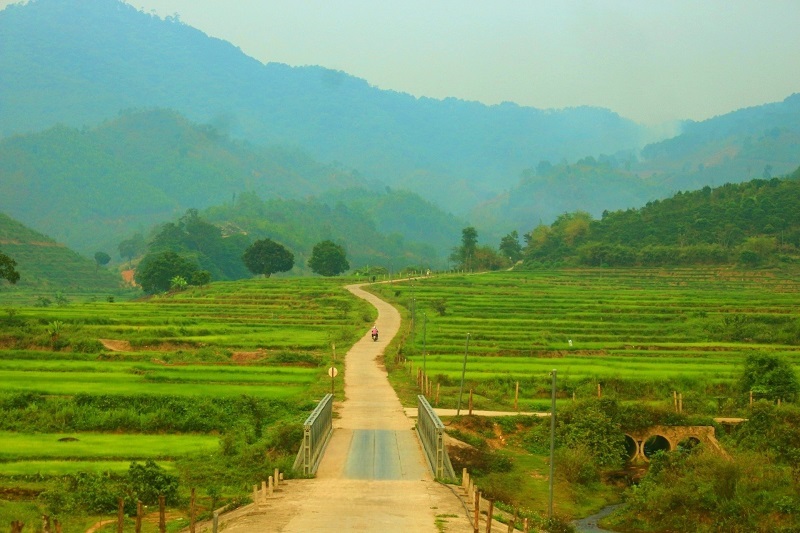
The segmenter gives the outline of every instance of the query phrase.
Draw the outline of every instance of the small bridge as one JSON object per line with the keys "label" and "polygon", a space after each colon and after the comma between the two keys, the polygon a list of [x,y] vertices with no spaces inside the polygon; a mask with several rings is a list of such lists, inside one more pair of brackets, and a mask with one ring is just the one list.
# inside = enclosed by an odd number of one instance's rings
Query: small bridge
{"label": "small bridge", "polygon": [[626,446],[630,460],[634,462],[641,461],[647,462],[652,455],[659,451],[673,451],[680,447],[691,448],[699,444],[703,444],[723,456],[730,458],[715,437],[715,428],[711,426],[652,426],[641,430],[625,432]]}

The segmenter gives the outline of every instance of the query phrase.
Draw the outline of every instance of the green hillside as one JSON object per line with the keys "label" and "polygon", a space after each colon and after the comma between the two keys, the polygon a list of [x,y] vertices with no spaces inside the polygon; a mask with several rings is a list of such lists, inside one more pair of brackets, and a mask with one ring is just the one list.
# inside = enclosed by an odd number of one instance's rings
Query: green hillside
{"label": "green hillside", "polygon": [[20,281],[15,285],[11,286],[4,281],[0,281],[0,289],[4,292],[27,292],[31,289],[41,290],[50,299],[56,291],[73,292],[115,293],[121,290],[121,280],[118,275],[102,268],[98,268],[94,261],[85,258],[50,238],[32,230],[4,214],[0,213],[0,251],[17,262],[16,270],[20,273]]}
{"label": "green hillside", "polygon": [[298,151],[275,148],[262,148],[231,140],[211,127],[193,124],[173,111],[152,110],[124,114],[93,129],[79,130],[58,126],[37,134],[11,137],[0,142],[0,210],[86,254],[92,254],[99,248],[114,249],[119,241],[134,229],[143,230],[156,223],[176,217],[189,208],[202,208],[229,200],[240,192],[250,190],[266,196],[296,197],[317,194],[330,188],[363,185],[364,181],[352,172],[332,165],[322,165]]}
{"label": "green hillside", "polygon": [[601,220],[594,220],[589,213],[578,211],[562,215],[551,225],[540,225],[525,235],[527,246],[524,253],[527,264],[534,265],[546,263],[575,264],[595,266],[659,266],[663,265],[740,264],[748,267],[793,264],[800,261],[800,168],[787,178],[758,179],[743,183],[679,193],[665,200],[649,202],[644,208],[603,212]]}

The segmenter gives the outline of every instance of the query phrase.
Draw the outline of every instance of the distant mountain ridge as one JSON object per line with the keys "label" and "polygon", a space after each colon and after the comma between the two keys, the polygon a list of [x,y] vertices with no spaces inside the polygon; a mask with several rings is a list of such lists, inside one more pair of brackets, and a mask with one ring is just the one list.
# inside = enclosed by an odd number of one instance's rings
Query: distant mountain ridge
{"label": "distant mountain ridge", "polygon": [[461,211],[513,184],[520,171],[544,159],[559,160],[641,146],[644,129],[608,110],[586,107],[551,112],[509,104],[491,106],[454,99],[436,100],[376,89],[360,78],[318,67],[293,67],[272,63],[264,65],[232,46],[172,19],[162,20],[116,0],[32,0],[24,5],[11,5],[0,13],[0,103],[4,119],[0,125],[0,135],[39,131],[60,122],[73,127],[91,126],[118,113],[121,109],[158,107],[174,109],[196,122],[213,124],[218,130],[260,144],[297,145],[321,161],[337,161],[387,185],[408,187],[452,210]]}
{"label": "distant mountain ridge", "polygon": [[[419,229],[401,225],[409,218],[399,210],[375,209],[388,199],[365,199],[352,191],[408,190],[479,228],[482,242],[494,242],[514,228],[522,234],[567,212],[585,209],[597,218],[604,211],[637,207],[677,192],[786,174],[800,164],[800,95],[697,122],[685,122],[682,135],[642,147],[645,129],[608,110],[584,107],[554,111],[504,104],[492,106],[450,98],[438,100],[376,89],[364,80],[323,68],[260,63],[223,40],[215,39],[170,17],[166,21],[116,0],[32,0],[24,5],[10,5],[0,15],[0,137],[0,208],[84,252],[92,246],[83,236],[97,230],[108,243],[111,235],[180,216],[187,207],[202,208],[233,200],[235,194],[250,190],[266,197],[336,196],[339,189],[347,189],[345,204],[367,208],[384,234],[396,232],[408,240]],[[51,192],[85,193],[75,206],[46,204],[43,199],[59,197]],[[85,189],[88,174],[107,184],[108,194]],[[162,110],[173,111],[197,131],[184,132]],[[62,153],[36,153],[58,136]],[[437,244],[451,231],[452,217],[435,237]],[[88,142],[102,122],[105,140]],[[67,173],[61,155],[72,160],[66,165],[78,181],[62,179]],[[83,220],[86,225],[78,229],[63,221]],[[133,175],[139,176],[136,187],[125,187]]]}
{"label": "distant mountain ridge", "polygon": [[740,110],[699,123],[689,122],[684,125],[684,133],[673,138],[648,145],[638,154],[631,152],[596,157],[588,156],[573,162],[543,162],[522,172],[518,183],[506,192],[474,208],[468,217],[472,220],[479,220],[499,234],[511,227],[527,232],[540,221],[551,222],[564,213],[581,210],[598,217],[605,211],[639,207],[650,201],[669,197],[677,192],[748,181],[755,178],[766,179],[792,172],[800,163],[800,94],[793,94],[783,101]]}

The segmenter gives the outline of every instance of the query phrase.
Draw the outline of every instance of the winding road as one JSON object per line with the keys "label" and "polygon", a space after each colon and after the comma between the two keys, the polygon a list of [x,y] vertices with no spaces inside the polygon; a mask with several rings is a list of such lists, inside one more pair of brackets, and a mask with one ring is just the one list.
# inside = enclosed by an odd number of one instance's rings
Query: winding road
{"label": "winding road", "polygon": [[265,504],[225,522],[222,532],[231,533],[262,531],[293,532],[339,532],[362,531],[433,533],[440,532],[473,532],[461,500],[446,486],[434,481],[415,433],[413,420],[407,417],[381,363],[381,354],[400,328],[400,315],[391,305],[362,289],[360,285],[351,285],[346,288],[356,296],[370,302],[378,311],[377,327],[381,333],[379,342],[373,342],[368,332],[346,353],[344,380],[345,401],[335,404],[334,431],[315,478],[311,480],[290,480]]}

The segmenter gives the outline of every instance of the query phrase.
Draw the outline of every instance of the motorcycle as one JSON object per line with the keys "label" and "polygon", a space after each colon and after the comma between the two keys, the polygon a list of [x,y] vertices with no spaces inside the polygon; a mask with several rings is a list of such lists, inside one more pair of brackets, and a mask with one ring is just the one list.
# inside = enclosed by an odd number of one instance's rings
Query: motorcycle
{"label": "motorcycle", "polygon": [[372,339],[375,343],[378,339],[378,333],[376,332],[372,332]]}

